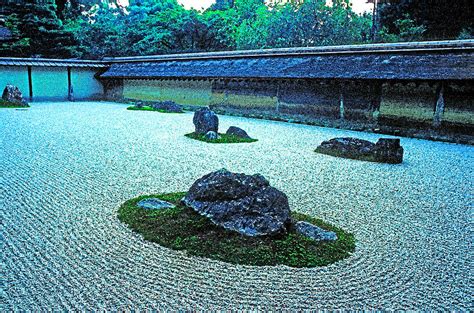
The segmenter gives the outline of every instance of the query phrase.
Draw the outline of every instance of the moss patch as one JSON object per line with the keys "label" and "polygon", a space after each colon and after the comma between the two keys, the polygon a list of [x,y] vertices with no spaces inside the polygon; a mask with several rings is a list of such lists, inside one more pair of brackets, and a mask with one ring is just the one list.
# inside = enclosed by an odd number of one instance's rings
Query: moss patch
{"label": "moss patch", "polygon": [[206,139],[205,135],[199,134],[192,132],[194,133],[185,134],[186,137],[197,140],[209,143],[249,143],[259,141],[256,139],[250,138],[243,138],[233,135],[231,135],[219,133],[220,137],[219,139],[212,140]]}
{"label": "moss patch", "polygon": [[[293,267],[310,267],[325,266],[350,256],[355,248],[355,239],[353,235],[323,221],[303,214],[293,212],[292,217],[297,221],[307,221],[327,230],[336,232],[338,240],[331,242],[317,242],[300,235],[293,230],[281,238],[263,237],[247,237],[235,232],[229,231],[215,225],[206,218],[200,215],[193,210],[180,204],[180,200],[186,193],[173,193],[169,194],[142,196],[127,201],[119,209],[118,218],[136,232],[142,235],[145,239],[175,250],[185,250],[189,255],[200,256],[235,264],[265,266],[281,264]],[[135,206],[139,201],[149,197],[155,197],[176,204],[177,208],[160,210],[148,210]]]}
{"label": "moss patch", "polygon": [[15,103],[3,100],[4,99],[0,99],[0,108],[26,108],[31,107],[28,105],[19,105]]}
{"label": "moss patch", "polygon": [[131,106],[127,108],[127,110],[138,111],[151,111],[163,113],[176,113],[180,114],[185,112],[173,112],[163,109],[155,109],[149,106],[144,106],[140,108],[135,106]]}

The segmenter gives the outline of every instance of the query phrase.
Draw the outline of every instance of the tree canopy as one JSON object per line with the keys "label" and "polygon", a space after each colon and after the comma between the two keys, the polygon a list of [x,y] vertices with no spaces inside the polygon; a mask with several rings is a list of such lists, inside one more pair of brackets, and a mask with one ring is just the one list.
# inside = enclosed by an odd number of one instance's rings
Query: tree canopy
{"label": "tree canopy", "polygon": [[[4,27],[8,27],[14,35],[14,39],[0,45],[0,56],[26,56],[100,58],[106,56],[124,56],[187,52],[331,45],[369,43],[372,24],[372,14],[359,15],[352,10],[349,0],[333,0],[333,5],[327,5],[325,0],[307,0],[302,3],[292,2],[267,6],[260,0],[235,0],[234,5],[221,7],[213,6],[205,11],[187,10],[175,0],[135,0],[126,8],[120,7],[115,0],[102,1],[96,0],[56,0],[56,6],[32,4],[14,7],[4,20]],[[459,36],[472,37],[472,10],[461,10],[461,4],[455,6],[451,11],[445,6],[433,7],[433,1],[400,0],[397,4],[381,6],[379,41],[393,41],[454,38]],[[464,4],[473,6],[469,0],[460,0]],[[447,22],[449,14],[458,15]],[[441,14],[436,14],[441,9],[446,10]]]}

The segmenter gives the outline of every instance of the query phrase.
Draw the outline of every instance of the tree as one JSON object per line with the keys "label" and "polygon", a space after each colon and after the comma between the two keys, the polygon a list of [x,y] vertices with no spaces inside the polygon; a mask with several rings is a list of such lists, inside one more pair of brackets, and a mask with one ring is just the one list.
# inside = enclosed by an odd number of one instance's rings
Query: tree
{"label": "tree", "polygon": [[72,33],[64,28],[62,21],[57,17],[54,6],[49,5],[25,4],[21,6],[17,6],[14,13],[8,17],[8,25],[16,35],[16,40],[10,45],[2,45],[0,55],[5,56],[23,56],[27,57],[31,56],[54,57],[72,57],[77,56],[76,47],[77,44]]}
{"label": "tree", "polygon": [[391,4],[383,4],[380,11],[380,23],[390,33],[395,34],[399,32],[400,24],[396,21],[406,20],[411,20],[413,25],[425,27],[425,31],[423,35],[423,39],[439,40],[440,39],[454,39],[458,37],[463,29],[470,29],[474,28],[474,1],[470,0],[458,0],[454,1],[438,0],[400,0],[399,2]]}

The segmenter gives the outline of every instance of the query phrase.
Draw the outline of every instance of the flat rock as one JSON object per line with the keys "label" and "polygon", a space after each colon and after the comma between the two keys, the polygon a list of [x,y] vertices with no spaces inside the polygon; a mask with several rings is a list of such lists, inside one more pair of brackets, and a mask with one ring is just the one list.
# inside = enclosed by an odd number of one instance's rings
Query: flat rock
{"label": "flat rock", "polygon": [[322,153],[335,156],[347,158],[395,164],[403,162],[403,149],[400,145],[400,139],[380,138],[376,144],[369,141],[356,138],[345,137],[343,138],[334,138],[330,140],[321,142],[321,145],[317,147],[316,152]]}
{"label": "flat rock", "polygon": [[162,209],[169,209],[177,207],[173,204],[163,200],[156,198],[147,198],[142,200],[137,203],[137,206],[142,208],[151,210]]}
{"label": "flat rock", "polygon": [[195,133],[200,134],[205,134],[209,132],[209,131],[218,132],[218,125],[219,123],[217,115],[207,107],[200,109],[194,113],[193,122],[195,126]]}
{"label": "flat rock", "polygon": [[246,131],[240,128],[235,126],[230,126],[226,133],[228,135],[233,135],[237,137],[242,138],[251,139],[251,138],[247,133]]}
{"label": "flat rock", "polygon": [[164,110],[168,112],[175,113],[182,113],[183,111],[181,105],[178,104],[173,101],[162,101],[154,103],[150,106],[156,110]]}
{"label": "flat rock", "polygon": [[253,175],[237,174],[223,169],[204,176],[196,181],[183,199],[183,203],[200,214],[207,217],[215,224],[229,230],[236,231],[243,235],[250,236],[258,236],[273,235],[285,233],[290,222],[290,211],[287,196],[282,192],[271,186],[263,176],[258,174]]}
{"label": "flat rock", "polygon": [[299,221],[295,224],[295,228],[296,232],[302,235],[317,241],[333,241],[337,240],[337,236],[335,232],[325,230],[308,222],[304,221]]}

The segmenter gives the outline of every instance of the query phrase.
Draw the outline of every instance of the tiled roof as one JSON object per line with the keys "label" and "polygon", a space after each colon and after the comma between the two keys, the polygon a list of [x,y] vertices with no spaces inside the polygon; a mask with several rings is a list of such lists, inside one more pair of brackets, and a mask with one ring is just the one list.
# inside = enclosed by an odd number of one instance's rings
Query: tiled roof
{"label": "tiled roof", "polygon": [[220,78],[253,78],[264,79],[287,78],[344,79],[432,80],[457,80],[474,79],[474,40],[436,42],[386,44],[333,47],[299,48],[263,50],[154,56],[107,59],[113,64],[109,70],[102,74],[102,78],[192,78],[197,79]]}
{"label": "tiled roof", "polygon": [[75,67],[98,68],[104,68],[109,66],[109,64],[105,62],[99,61],[84,60],[66,59],[55,59],[33,58],[0,58],[0,66],[36,66],[59,67]]}

